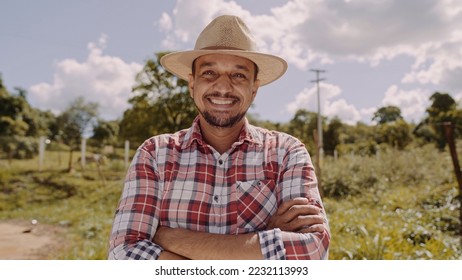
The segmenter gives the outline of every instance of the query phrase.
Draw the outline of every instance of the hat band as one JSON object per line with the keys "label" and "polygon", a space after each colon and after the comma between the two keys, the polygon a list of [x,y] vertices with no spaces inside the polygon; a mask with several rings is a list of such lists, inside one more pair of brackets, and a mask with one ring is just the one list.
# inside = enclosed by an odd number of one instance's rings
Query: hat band
{"label": "hat band", "polygon": [[234,50],[245,51],[244,49],[231,47],[225,46],[209,46],[211,47],[206,47],[199,49],[202,50]]}

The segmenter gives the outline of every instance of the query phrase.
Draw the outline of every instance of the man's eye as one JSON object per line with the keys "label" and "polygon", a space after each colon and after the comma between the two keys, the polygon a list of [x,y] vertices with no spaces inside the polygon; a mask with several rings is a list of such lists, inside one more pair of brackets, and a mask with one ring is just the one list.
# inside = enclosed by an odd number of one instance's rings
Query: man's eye
{"label": "man's eye", "polygon": [[204,76],[214,76],[215,74],[215,72],[208,70],[210,71],[205,71],[201,74]]}
{"label": "man's eye", "polygon": [[246,75],[245,75],[241,73],[236,73],[232,75],[234,76],[232,77],[239,79],[245,79],[247,78]]}

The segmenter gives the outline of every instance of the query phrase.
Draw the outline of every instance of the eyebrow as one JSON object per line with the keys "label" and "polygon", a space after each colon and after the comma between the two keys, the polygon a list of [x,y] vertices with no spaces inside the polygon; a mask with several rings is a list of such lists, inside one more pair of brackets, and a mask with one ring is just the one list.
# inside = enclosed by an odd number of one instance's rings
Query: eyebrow
{"label": "eyebrow", "polygon": [[[216,62],[211,62],[205,61],[199,65],[199,69],[203,68],[204,67],[211,67],[217,64]],[[250,72],[250,70],[247,66],[243,65],[238,64],[234,65],[234,67],[240,70],[244,70],[245,71]]]}

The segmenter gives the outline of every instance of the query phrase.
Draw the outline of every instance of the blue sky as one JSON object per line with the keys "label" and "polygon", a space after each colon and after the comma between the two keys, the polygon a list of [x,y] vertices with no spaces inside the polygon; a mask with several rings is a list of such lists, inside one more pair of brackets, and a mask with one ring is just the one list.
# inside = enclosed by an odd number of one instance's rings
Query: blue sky
{"label": "blue sky", "polygon": [[462,3],[458,0],[274,0],[243,0],[235,1],[215,0],[201,1],[193,0],[159,1],[86,0],[76,1],[46,0],[39,1],[3,0],[0,6],[0,72],[8,89],[22,87],[28,91],[28,99],[33,106],[58,113],[78,96],[84,96],[86,100],[99,102],[101,114],[106,119],[118,118],[128,106],[127,101],[130,96],[135,74],[140,70],[146,60],[159,51],[191,49],[198,34],[211,19],[222,14],[233,14],[243,17],[253,32],[260,50],[281,56],[289,62],[289,70],[281,79],[260,89],[251,112],[257,114],[263,119],[282,122],[288,121],[299,108],[316,111],[315,74],[310,69],[327,70],[320,76],[326,79],[321,85],[322,114],[330,118],[337,116],[347,123],[370,122],[373,113],[382,106],[393,105],[400,107],[406,120],[418,122],[423,116],[430,95],[436,91],[449,92],[458,102],[462,97]]}

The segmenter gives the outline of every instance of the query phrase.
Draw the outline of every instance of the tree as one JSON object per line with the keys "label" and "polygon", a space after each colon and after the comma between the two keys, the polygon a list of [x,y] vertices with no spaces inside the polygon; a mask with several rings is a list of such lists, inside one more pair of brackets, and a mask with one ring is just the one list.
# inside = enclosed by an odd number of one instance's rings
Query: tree
{"label": "tree", "polygon": [[73,169],[73,151],[78,150],[82,138],[89,138],[93,133],[93,128],[97,125],[98,107],[98,103],[86,102],[83,97],[79,97],[72,102],[71,102],[68,108],[58,116],[55,127],[54,128],[55,136],[54,136],[57,141],[65,143],[69,146],[69,163],[68,170],[70,173]]}
{"label": "tree", "polygon": [[32,158],[38,151],[37,137],[42,136],[48,136],[50,133],[48,126],[52,119],[49,112],[45,112],[32,108],[27,101],[27,92],[21,88],[15,88],[15,92],[10,93],[3,84],[3,81],[0,75],[0,151],[4,152],[10,160],[13,158]]}
{"label": "tree", "polygon": [[[436,92],[430,96],[431,105],[426,110],[427,114],[426,118],[415,127],[414,134],[418,137],[426,141],[433,142],[437,145],[438,149],[443,150],[446,145],[446,141],[443,128],[443,122],[450,122],[456,124],[462,124],[462,113],[457,109],[457,105],[454,99],[447,93]],[[456,132],[460,132],[460,130],[456,130]]]}
{"label": "tree", "polygon": [[398,121],[403,119],[400,108],[399,108],[395,106],[385,106],[387,107],[382,107],[377,110],[374,114],[372,120],[378,122],[376,123],[381,124]]}
{"label": "tree", "polygon": [[186,81],[179,79],[165,70],[160,64],[160,58],[167,53],[157,53],[155,59],[149,59],[140,73],[137,74],[136,81],[133,91],[136,95],[128,101],[132,107],[124,112],[123,118],[120,125],[121,136],[135,143],[140,143],[144,140],[156,134],[171,133],[190,126],[197,114],[194,104],[190,96]]}
{"label": "tree", "polygon": [[296,137],[306,145],[308,150],[312,153],[317,150],[313,137],[314,137],[314,133],[317,128],[317,113],[311,112],[303,109],[299,109],[294,116],[290,121],[288,125],[288,133]]}
{"label": "tree", "polygon": [[323,140],[324,152],[328,155],[334,155],[334,152],[337,146],[337,145],[341,143],[341,137],[342,133],[344,133],[345,126],[342,122],[338,117],[334,117],[329,123],[326,131],[324,134]]}
{"label": "tree", "polygon": [[105,145],[113,145],[117,144],[118,137],[119,131],[119,125],[118,121],[109,121],[99,120],[97,125],[94,128],[93,135],[91,138],[95,146],[103,147]]}
{"label": "tree", "polygon": [[375,141],[379,144],[385,143],[391,146],[396,148],[401,149],[405,148],[412,140],[411,133],[411,128],[408,123],[401,119],[393,122],[389,122],[380,124],[376,126],[376,132]]}

